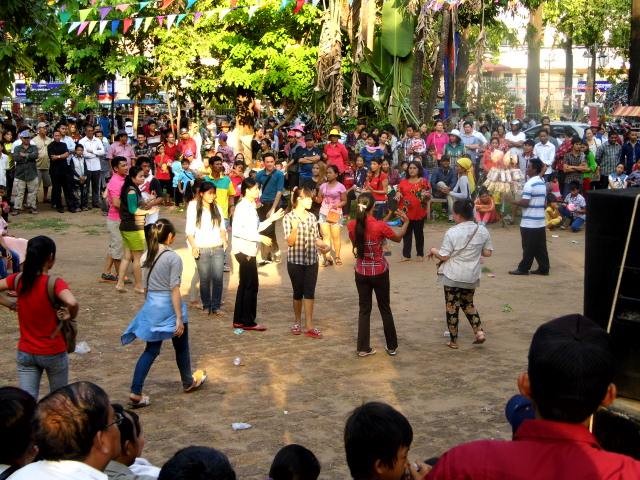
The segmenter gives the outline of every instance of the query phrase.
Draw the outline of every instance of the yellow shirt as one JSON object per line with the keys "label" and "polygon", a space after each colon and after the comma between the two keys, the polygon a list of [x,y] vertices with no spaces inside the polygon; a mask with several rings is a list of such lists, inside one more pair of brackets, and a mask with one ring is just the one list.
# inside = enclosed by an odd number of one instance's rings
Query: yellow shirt
{"label": "yellow shirt", "polygon": [[562,220],[559,210],[549,206],[545,210],[545,220],[546,226],[556,226],[560,224]]}

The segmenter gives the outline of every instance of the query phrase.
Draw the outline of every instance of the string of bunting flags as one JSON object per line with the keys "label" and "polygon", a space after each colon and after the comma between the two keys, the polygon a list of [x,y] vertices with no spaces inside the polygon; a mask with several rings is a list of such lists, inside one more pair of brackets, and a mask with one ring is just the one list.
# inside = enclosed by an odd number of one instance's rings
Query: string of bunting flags
{"label": "string of bunting flags", "polygon": [[[166,10],[175,0],[159,0],[157,1],[145,1],[133,3],[125,3],[113,6],[95,6],[78,10],[78,19],[71,21],[72,14],[62,7],[58,15],[63,26],[69,25],[67,32],[69,35],[75,32],[78,37],[84,33],[90,35],[97,30],[100,35],[106,30],[114,34],[121,31],[124,35],[131,30],[135,32],[141,29],[146,32],[155,21],[160,27],[164,26],[168,29],[178,25],[188,17],[193,17],[193,24],[197,23],[202,18],[210,18],[217,14],[221,21],[230,11],[246,7],[250,19],[262,5],[261,2],[251,6],[235,6],[235,1],[230,8],[218,8],[207,11],[199,11],[140,17],[136,15],[151,5],[153,7],[159,5],[160,10]],[[311,3],[314,7],[318,4],[319,0],[281,0],[280,10],[284,10],[293,1],[294,5],[293,14],[298,13],[305,3]],[[119,19],[105,19],[113,11],[125,12],[132,9],[136,11],[135,16]],[[198,0],[187,0],[186,9],[191,9]],[[93,14],[97,14],[99,19],[89,19]]]}

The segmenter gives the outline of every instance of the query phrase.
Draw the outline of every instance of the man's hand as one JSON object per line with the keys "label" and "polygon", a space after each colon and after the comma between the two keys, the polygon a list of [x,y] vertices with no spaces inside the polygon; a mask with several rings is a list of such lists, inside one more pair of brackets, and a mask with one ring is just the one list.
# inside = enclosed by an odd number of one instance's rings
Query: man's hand
{"label": "man's hand", "polygon": [[274,222],[281,219],[284,215],[285,213],[283,209],[278,209],[277,211],[269,213],[268,218],[273,222]]}

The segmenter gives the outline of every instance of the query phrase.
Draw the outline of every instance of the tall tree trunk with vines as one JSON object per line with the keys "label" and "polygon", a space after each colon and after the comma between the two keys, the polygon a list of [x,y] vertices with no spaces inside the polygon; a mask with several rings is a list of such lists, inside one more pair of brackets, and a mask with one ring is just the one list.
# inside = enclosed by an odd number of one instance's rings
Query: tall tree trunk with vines
{"label": "tall tree trunk with vines", "polygon": [[540,53],[542,41],[542,11],[543,7],[541,3],[540,5],[530,10],[530,17],[527,29],[526,39],[528,48],[528,65],[526,79],[526,112],[528,116],[532,116],[537,119],[540,113]]}
{"label": "tall tree trunk with vines", "polygon": [[329,0],[323,23],[318,50],[317,75],[316,88],[320,91],[327,92],[327,104],[325,112],[332,122],[341,116],[343,112],[342,100],[343,92],[343,79],[341,69],[342,56],[341,23],[341,2],[337,0]]}
{"label": "tall tree trunk with vines", "polygon": [[446,50],[448,37],[450,33],[451,23],[451,12],[445,7],[442,11],[442,19],[440,43],[435,64],[429,96],[425,109],[426,115],[431,115],[436,105],[438,97],[438,92],[440,88],[440,83],[443,71],[443,64],[444,54]]}

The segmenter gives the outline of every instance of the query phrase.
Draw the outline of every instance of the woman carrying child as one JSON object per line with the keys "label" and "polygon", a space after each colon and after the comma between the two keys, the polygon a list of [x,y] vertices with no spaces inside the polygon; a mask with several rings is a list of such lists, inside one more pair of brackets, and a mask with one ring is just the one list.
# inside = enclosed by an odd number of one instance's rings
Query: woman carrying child
{"label": "woman carrying child", "polygon": [[313,327],[313,319],[314,297],[318,273],[318,250],[324,253],[331,249],[321,240],[318,229],[318,221],[314,214],[310,213],[313,201],[313,190],[304,184],[303,186],[294,188],[292,195],[292,203],[293,209],[283,217],[284,235],[288,245],[287,256],[287,269],[293,288],[294,323],[290,330],[293,335],[299,335],[303,333],[301,326],[302,310],[304,305],[305,317],[305,327],[304,334],[309,337],[318,339],[322,338],[321,331]]}
{"label": "woman carrying child", "polygon": [[121,341],[124,346],[138,338],[146,342],[146,346],[136,365],[131,386],[130,405],[133,409],[150,405],[150,398],[143,394],[143,386],[150,369],[160,352],[163,341],[171,338],[175,352],[176,361],[180,374],[184,392],[189,393],[199,388],[206,379],[206,374],[202,369],[191,373],[191,363],[188,336],[188,320],[186,304],[182,300],[180,290],[182,271],[182,261],[179,255],[170,248],[175,239],[175,228],[169,220],[161,219],[146,227],[146,235],[147,251],[143,257],[145,297],[145,302],[141,309],[121,336]]}
{"label": "woman carrying child", "polygon": [[431,248],[428,257],[439,259],[438,281],[444,288],[447,324],[451,340],[447,344],[449,348],[458,349],[457,339],[458,335],[458,314],[460,307],[471,324],[475,337],[474,344],[481,344],[486,340],[478,312],[473,302],[475,290],[479,284],[481,270],[480,257],[490,257],[493,250],[490,234],[485,227],[474,222],[474,206],[472,200],[465,199],[456,201],[453,205],[453,217],[456,224],[447,231],[442,244],[440,248]]}
{"label": "woman carrying child", "polygon": [[414,160],[410,162],[407,169],[408,177],[400,181],[396,198],[399,206],[399,210],[405,212],[409,220],[408,228],[403,240],[403,250],[401,262],[411,261],[412,238],[415,236],[417,256],[418,261],[424,261],[424,220],[428,213],[427,208],[428,202],[431,197],[431,187],[428,180],[423,177],[423,168],[420,162]]}

